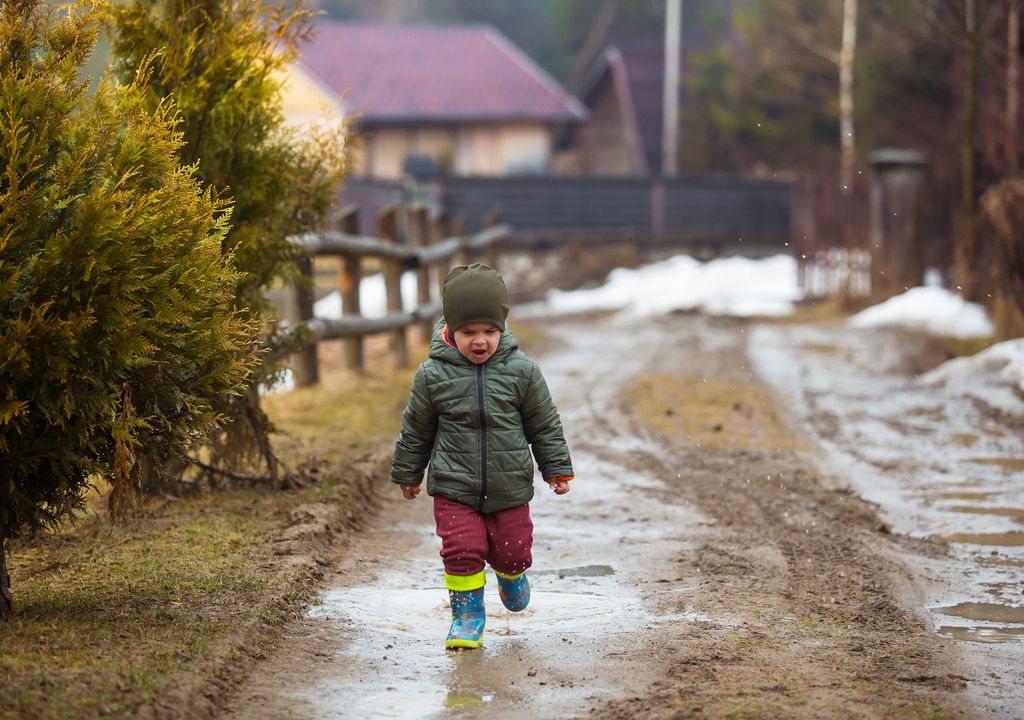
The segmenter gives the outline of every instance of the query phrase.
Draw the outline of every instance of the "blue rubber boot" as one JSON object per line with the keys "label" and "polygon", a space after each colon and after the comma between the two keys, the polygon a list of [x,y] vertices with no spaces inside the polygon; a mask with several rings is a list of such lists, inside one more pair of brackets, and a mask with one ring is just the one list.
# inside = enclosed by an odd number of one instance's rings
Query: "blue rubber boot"
{"label": "blue rubber boot", "polygon": [[460,648],[477,648],[481,647],[486,618],[484,606],[484,589],[481,587],[475,590],[463,591],[449,590],[452,614],[452,621],[445,645],[447,649]]}
{"label": "blue rubber boot", "polygon": [[506,575],[495,571],[499,587],[499,595],[504,607],[513,612],[519,612],[525,609],[529,603],[531,594],[529,582],[525,572],[515,575]]}

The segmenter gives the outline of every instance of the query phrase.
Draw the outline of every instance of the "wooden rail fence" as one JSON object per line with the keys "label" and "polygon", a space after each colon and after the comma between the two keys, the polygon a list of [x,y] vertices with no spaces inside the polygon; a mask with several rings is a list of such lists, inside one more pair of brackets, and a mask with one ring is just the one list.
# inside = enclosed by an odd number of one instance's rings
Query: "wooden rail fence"
{"label": "wooden rail fence", "polygon": [[[397,367],[409,366],[407,328],[418,325],[424,337],[429,339],[435,320],[441,313],[441,304],[431,298],[431,268],[435,269],[437,278],[443,278],[452,264],[467,264],[477,259],[497,268],[501,243],[511,235],[510,227],[501,223],[501,212],[493,211],[486,216],[481,231],[473,234],[465,233],[466,222],[460,217],[453,230],[445,212],[431,213],[425,205],[406,206],[391,204],[380,210],[377,220],[377,235],[361,234],[358,208],[350,205],[339,214],[336,231],[291,237],[291,241],[306,252],[299,268],[309,281],[296,289],[300,323],[315,335],[316,343],[291,358],[296,386],[312,386],[320,380],[316,345],[322,341],[343,339],[346,366],[358,369],[364,368],[364,336],[391,332],[391,347]],[[339,318],[314,317],[313,261],[315,256],[334,256],[339,258],[338,279],[343,315]],[[375,258],[380,264],[385,286],[387,315],[377,318],[368,318],[361,315],[359,290],[363,277],[363,258]],[[406,270],[415,270],[417,281],[417,304],[413,310],[404,310],[401,293],[401,277]]]}

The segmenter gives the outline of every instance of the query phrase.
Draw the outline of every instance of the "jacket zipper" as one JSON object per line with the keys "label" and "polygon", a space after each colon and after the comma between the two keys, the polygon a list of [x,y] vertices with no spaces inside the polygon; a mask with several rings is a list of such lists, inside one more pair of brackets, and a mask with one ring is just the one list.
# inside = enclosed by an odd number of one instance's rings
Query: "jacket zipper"
{"label": "jacket zipper", "polygon": [[488,476],[488,471],[486,414],[484,402],[485,370],[484,364],[476,365],[477,375],[477,389],[480,423],[481,469],[481,493],[477,510],[483,513],[487,494]]}

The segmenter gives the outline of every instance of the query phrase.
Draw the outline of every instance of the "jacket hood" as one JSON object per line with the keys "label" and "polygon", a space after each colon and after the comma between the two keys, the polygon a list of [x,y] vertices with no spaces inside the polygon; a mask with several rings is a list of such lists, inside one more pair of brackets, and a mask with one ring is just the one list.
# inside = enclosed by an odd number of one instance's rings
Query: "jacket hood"
{"label": "jacket hood", "polygon": [[[429,353],[429,358],[454,364],[476,365],[464,357],[458,350],[447,343],[442,336],[442,331],[446,324],[446,320],[442,317],[435,325],[433,332]],[[518,349],[518,344],[507,322],[506,323],[497,350],[484,364],[490,363],[496,359],[502,358]]]}

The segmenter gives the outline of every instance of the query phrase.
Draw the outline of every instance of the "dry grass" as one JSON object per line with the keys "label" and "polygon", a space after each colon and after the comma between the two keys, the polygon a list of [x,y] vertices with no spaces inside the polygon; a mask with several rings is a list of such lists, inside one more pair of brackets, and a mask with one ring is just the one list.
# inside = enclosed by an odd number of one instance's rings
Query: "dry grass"
{"label": "dry grass", "polygon": [[791,433],[778,413],[769,392],[762,386],[741,376],[700,377],[695,375],[683,377],[667,374],[648,374],[640,377],[620,395],[621,400],[633,416],[639,418],[646,427],[674,442],[707,448],[750,451],[802,447],[800,441]]}
{"label": "dry grass", "polygon": [[[294,465],[312,456],[328,461],[319,485],[286,492],[243,488],[171,501],[149,501],[141,516],[128,525],[113,527],[95,508],[103,506],[102,490],[90,498],[91,509],[73,525],[59,532],[11,543],[8,556],[16,615],[0,627],[0,718],[78,718],[145,713],[189,683],[199,683],[222,667],[245,628],[266,627],[298,608],[314,583],[313,571],[295,569],[274,555],[271,541],[289,525],[292,510],[300,504],[328,499],[345,504],[346,465],[391,442],[398,428],[412,370],[375,369],[360,375],[335,369],[327,373],[321,386],[267,398],[266,409],[283,433],[277,443],[285,460]],[[163,708],[160,714],[192,716],[190,707]],[[388,366],[378,352],[369,355],[374,368]]]}

